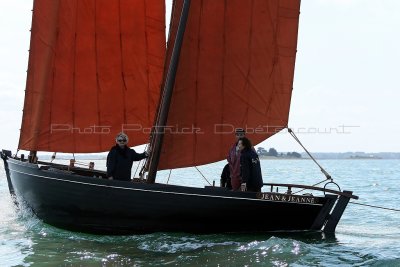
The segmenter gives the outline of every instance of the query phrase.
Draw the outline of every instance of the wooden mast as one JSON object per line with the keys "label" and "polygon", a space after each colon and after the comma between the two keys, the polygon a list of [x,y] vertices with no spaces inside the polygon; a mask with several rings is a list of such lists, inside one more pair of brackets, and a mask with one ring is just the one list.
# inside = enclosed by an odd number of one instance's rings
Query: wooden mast
{"label": "wooden mast", "polygon": [[162,145],[164,131],[167,121],[170,104],[175,80],[179,57],[181,49],[188,16],[190,4],[190,0],[184,0],[176,36],[168,70],[164,83],[163,92],[158,110],[158,117],[153,129],[150,147],[151,149],[151,155],[148,162],[148,172],[147,183],[154,183],[155,181]]}

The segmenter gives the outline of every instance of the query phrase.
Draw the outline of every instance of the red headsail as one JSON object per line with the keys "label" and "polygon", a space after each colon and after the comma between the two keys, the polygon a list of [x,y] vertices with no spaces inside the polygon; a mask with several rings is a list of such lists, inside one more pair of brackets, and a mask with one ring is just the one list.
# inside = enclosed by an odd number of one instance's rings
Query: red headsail
{"label": "red headsail", "polygon": [[[234,140],[234,128],[239,127],[244,128],[253,144],[257,144],[287,126],[294,73],[300,4],[299,0],[200,0],[191,2],[190,10],[181,52],[164,141],[158,169],[174,168],[205,164],[226,158],[230,146]],[[182,5],[182,0],[176,0],[172,16],[170,40],[174,40]],[[169,45],[167,54],[171,53],[172,45]]]}
{"label": "red headsail", "polygon": [[165,0],[35,0],[34,2],[30,52],[24,108],[19,148],[24,150],[70,152],[99,152],[108,150],[113,143],[115,135],[123,130],[130,136],[130,146],[147,143],[149,128],[153,125],[154,115],[159,96],[159,90],[162,77],[165,53]]}

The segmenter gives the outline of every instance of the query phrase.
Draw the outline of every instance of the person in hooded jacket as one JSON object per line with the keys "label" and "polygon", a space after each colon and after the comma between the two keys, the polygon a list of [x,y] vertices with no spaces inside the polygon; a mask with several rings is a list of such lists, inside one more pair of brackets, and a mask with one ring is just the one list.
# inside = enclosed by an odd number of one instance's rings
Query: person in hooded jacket
{"label": "person in hooded jacket", "polygon": [[128,147],[127,144],[129,140],[127,135],[124,133],[119,133],[116,138],[116,145],[112,147],[107,157],[107,175],[108,179],[120,180],[125,181],[131,181],[131,169],[134,161],[138,161],[148,157],[148,152],[138,153],[134,150]]}
{"label": "person in hooded jacket", "polygon": [[229,170],[231,187],[233,191],[239,190],[241,185],[240,168],[240,152],[238,146],[238,141],[240,138],[245,136],[245,130],[241,128],[237,128],[235,131],[235,135],[236,139],[235,143],[233,143],[228,153],[227,159],[229,166]]}
{"label": "person in hooded jacket", "polygon": [[243,137],[238,140],[238,145],[240,152],[241,150],[240,163],[241,183],[241,190],[244,191],[260,192],[263,185],[260,162],[258,155],[252,148],[252,145],[249,139],[245,137]]}

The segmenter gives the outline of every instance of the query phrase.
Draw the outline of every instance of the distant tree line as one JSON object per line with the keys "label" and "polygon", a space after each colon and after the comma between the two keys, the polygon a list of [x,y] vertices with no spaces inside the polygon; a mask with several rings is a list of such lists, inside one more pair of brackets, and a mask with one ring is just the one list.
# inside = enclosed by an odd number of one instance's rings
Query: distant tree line
{"label": "distant tree line", "polygon": [[302,157],[300,153],[296,152],[279,153],[275,148],[271,148],[268,150],[262,147],[258,147],[257,150],[257,154],[261,156],[270,156],[274,157],[291,158],[300,158]]}

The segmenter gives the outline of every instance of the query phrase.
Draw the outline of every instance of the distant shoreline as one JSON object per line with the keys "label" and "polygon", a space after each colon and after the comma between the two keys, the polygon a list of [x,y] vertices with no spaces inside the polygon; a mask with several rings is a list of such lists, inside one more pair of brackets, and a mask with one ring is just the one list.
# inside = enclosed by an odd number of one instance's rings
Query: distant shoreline
{"label": "distant shoreline", "polygon": [[259,155],[260,160],[261,159],[276,160],[284,159],[283,160],[298,160],[311,159],[309,158],[305,158],[301,157],[301,158],[294,157],[278,156],[279,157],[269,156]]}

